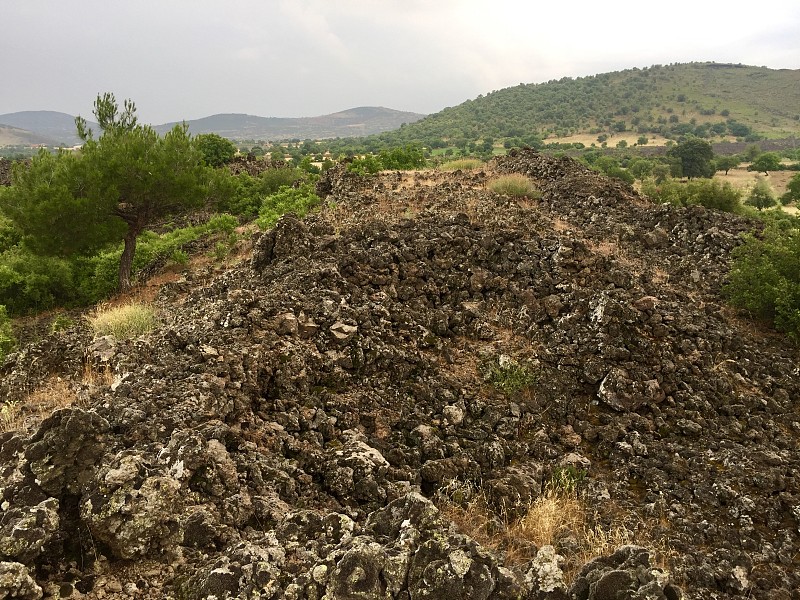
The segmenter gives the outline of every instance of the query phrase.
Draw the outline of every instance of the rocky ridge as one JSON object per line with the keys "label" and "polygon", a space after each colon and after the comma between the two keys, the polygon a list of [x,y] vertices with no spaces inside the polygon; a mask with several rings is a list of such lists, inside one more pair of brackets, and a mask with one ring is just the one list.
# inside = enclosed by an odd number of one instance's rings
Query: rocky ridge
{"label": "rocky ridge", "polygon": [[[731,250],[754,224],[728,214],[658,205],[570,160],[521,151],[496,160],[484,172],[389,174],[363,178],[335,169],[318,186],[333,203],[303,221],[287,216],[255,241],[251,259],[210,280],[189,278],[163,287],[157,299],[163,322],[159,331],[133,341],[93,340],[80,329],[44,338],[8,358],[0,371],[0,396],[19,403],[54,376],[71,381],[77,400],[28,430],[0,434],[0,595],[23,598],[580,598],[798,598],[800,563],[798,351],[783,338],[740,319],[719,298]],[[634,534],[631,543],[585,564],[567,583],[561,561],[574,551],[574,539],[565,534],[519,563],[501,548],[488,548],[454,525],[440,508],[446,489],[478,489],[499,530],[526,511],[558,472],[581,473],[581,493],[601,526],[623,525]],[[524,173],[541,187],[542,199],[519,201],[487,191],[490,178],[508,172]],[[520,389],[503,390],[486,379],[486,365],[523,367],[530,377]],[[86,367],[112,374],[108,384],[81,381]],[[655,544],[670,550],[663,561],[654,555]]]}

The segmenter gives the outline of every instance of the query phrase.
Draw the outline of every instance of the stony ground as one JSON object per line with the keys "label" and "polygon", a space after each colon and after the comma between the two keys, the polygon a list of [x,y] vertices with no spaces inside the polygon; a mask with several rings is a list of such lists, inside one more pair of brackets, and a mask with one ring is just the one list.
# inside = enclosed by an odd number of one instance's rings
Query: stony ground
{"label": "stony ground", "polygon": [[[523,151],[498,159],[482,172],[389,173],[365,179],[332,170],[319,184],[332,203],[303,222],[287,216],[255,242],[250,259],[218,275],[196,273],[162,287],[156,299],[163,323],[158,331],[134,341],[94,340],[81,328],[47,337],[12,356],[1,369],[0,395],[21,403],[59,376],[75,401],[29,429],[0,435],[0,598],[255,598],[554,599],[799,598],[800,580],[800,385],[797,347],[726,308],[720,296],[731,250],[754,223],[701,209],[661,206],[570,161]],[[598,526],[627,530],[630,544],[606,552],[565,578],[562,569],[576,551],[576,536],[562,531],[550,546],[529,547],[521,560],[502,544],[488,545],[452,522],[444,504],[476,511],[475,496],[498,538],[566,473]],[[511,172],[527,174],[543,191],[541,199],[510,199],[487,190],[490,179]],[[107,374],[87,381],[86,372]]]}

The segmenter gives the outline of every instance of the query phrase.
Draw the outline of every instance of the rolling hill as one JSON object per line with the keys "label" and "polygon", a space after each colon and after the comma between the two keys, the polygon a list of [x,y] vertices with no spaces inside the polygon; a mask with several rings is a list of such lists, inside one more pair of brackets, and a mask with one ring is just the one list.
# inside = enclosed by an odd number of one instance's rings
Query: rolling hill
{"label": "rolling hill", "polygon": [[382,135],[381,139],[395,143],[420,142],[429,144],[435,140],[519,138],[524,141],[534,138],[563,138],[580,134],[598,135],[628,132],[675,137],[689,133],[711,138],[760,136],[768,138],[784,138],[800,134],[800,70],[775,70],[764,67],[714,63],[690,63],[632,69],[579,78],[565,78],[538,84],[524,84],[495,91],[431,115],[398,131]]}
{"label": "rolling hill", "polygon": [[51,138],[37,134],[27,130],[7,125],[0,124],[0,147],[5,146],[32,146],[40,144],[51,145],[55,145],[58,143]]}
{"label": "rolling hill", "polygon": [[[424,115],[381,107],[360,107],[322,116],[295,118],[264,117],[242,114],[219,114],[187,122],[191,134],[214,133],[233,140],[270,140],[275,141],[295,138],[304,139],[367,136],[400,128],[404,124],[412,123],[424,117]],[[24,111],[0,115],[0,134],[0,145],[24,144],[73,145],[81,143],[75,132],[74,116],[65,113],[50,111]],[[154,126],[162,134],[170,130],[178,121]],[[89,126],[97,131],[98,125],[90,121]]]}
{"label": "rolling hill", "polygon": [[[22,111],[0,115],[0,124],[27,131],[26,135],[20,134],[21,138],[32,144],[39,144],[71,146],[82,143],[76,134],[75,123],[75,117],[66,113],[53,111]],[[4,142],[4,138],[0,138],[0,145],[10,145],[16,143],[23,144],[27,142]],[[90,121],[89,126],[96,130],[99,125]]]}
{"label": "rolling hill", "polygon": [[[215,133],[230,139],[241,140],[254,140],[315,139],[366,136],[400,128],[403,123],[414,123],[425,116],[421,114],[394,110],[382,107],[360,107],[322,116],[294,118],[264,117],[242,114],[219,114],[196,120],[187,121],[191,134]],[[173,122],[154,127],[159,133],[164,133],[177,124]]]}

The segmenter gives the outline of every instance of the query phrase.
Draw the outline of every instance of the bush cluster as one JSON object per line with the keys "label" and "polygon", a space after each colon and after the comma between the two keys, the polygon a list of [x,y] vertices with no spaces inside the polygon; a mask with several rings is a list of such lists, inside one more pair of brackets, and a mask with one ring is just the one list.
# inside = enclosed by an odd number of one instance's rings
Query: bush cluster
{"label": "bush cluster", "polygon": [[[123,246],[119,242],[91,256],[77,256],[69,259],[36,254],[19,244],[0,252],[0,302],[13,314],[44,310],[59,305],[91,304],[108,297],[117,289],[119,264]],[[231,215],[224,214],[211,217],[205,224],[176,229],[161,235],[148,231],[140,235],[133,267],[134,274],[156,261],[167,260],[181,255],[181,248],[204,236],[215,234],[230,235],[239,222]]]}
{"label": "bush cluster", "polygon": [[728,283],[724,290],[733,305],[747,310],[757,317],[771,322],[779,330],[785,332],[796,341],[800,341],[800,230],[791,227],[785,228],[777,224],[767,228],[762,237],[748,235],[744,244],[733,250],[733,260]]}
{"label": "bush cluster", "polygon": [[707,208],[728,212],[739,212],[741,208],[741,192],[736,189],[726,182],[721,184],[717,181],[704,179],[685,182],[669,179],[665,179],[660,183],[650,180],[646,181],[642,187],[643,193],[661,202],[666,202],[678,206],[687,206],[699,204]]}
{"label": "bush cluster", "polygon": [[383,170],[408,170],[422,168],[426,163],[423,150],[417,146],[407,145],[408,146],[381,150],[378,155],[370,154],[351,160],[347,166],[348,171],[362,175],[373,174]]}

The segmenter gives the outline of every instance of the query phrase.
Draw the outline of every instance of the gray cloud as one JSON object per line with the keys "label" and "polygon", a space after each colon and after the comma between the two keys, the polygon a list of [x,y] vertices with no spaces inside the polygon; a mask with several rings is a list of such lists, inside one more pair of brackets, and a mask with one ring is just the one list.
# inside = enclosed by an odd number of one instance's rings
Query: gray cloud
{"label": "gray cloud", "polygon": [[538,3],[508,0],[402,0],[240,0],[233,2],[202,0],[140,0],[136,2],[29,0],[21,2],[4,1],[0,54],[4,76],[0,113],[44,109],[89,115],[95,95],[106,90],[136,101],[142,119],[153,123],[201,117],[220,112],[243,112],[265,116],[314,116],[361,105],[380,105],[403,110],[431,113],[501,87],[660,63],[717,60],[795,69],[800,67],[800,8],[794,0],[775,0],[766,12],[721,9],[718,4],[677,0],[656,10],[628,0],[602,3]]}

